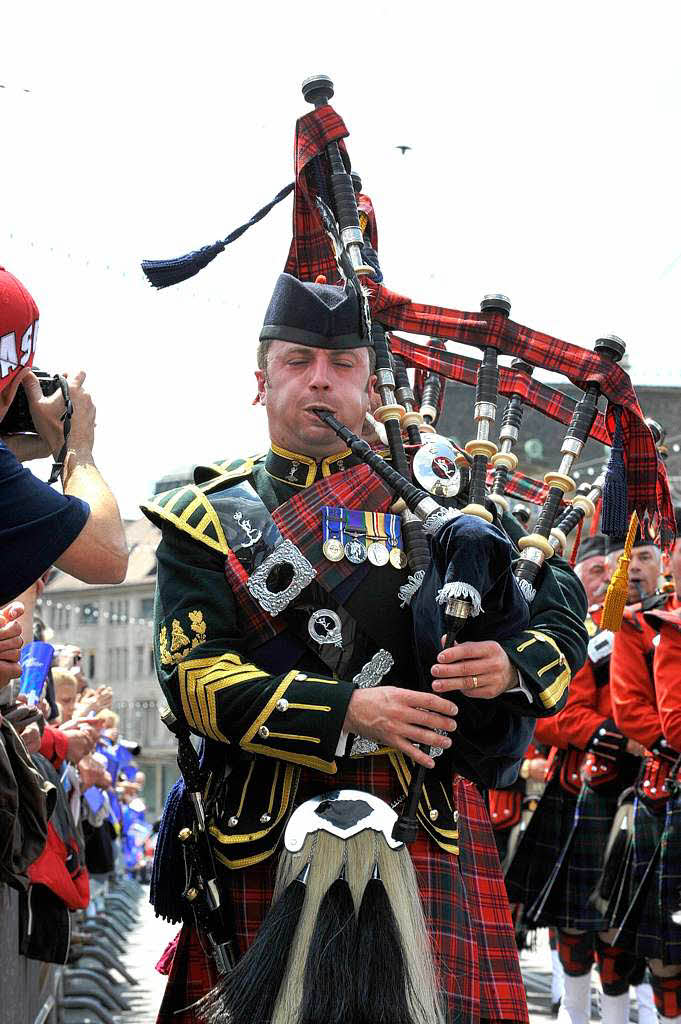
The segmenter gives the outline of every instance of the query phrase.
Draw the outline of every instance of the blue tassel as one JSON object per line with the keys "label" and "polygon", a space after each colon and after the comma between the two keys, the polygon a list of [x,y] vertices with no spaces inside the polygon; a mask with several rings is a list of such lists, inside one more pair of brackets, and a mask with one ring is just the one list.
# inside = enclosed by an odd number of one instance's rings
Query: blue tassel
{"label": "blue tassel", "polygon": [[625,538],[628,526],[628,509],[626,471],[623,452],[623,438],[621,426],[621,406],[615,406],[613,410],[616,424],[610,456],[607,466],[602,496],[601,531],[607,536],[620,540]]}
{"label": "blue tassel", "polygon": [[177,284],[194,276],[204,268],[231,243],[239,238],[248,229],[267,215],[271,209],[289,195],[294,188],[294,183],[290,183],[275,196],[268,204],[258,211],[244,224],[235,229],[224,239],[174,259],[164,260],[144,260],[141,265],[144,273],[153,286],[160,289]]}
{"label": "blue tassel", "polygon": [[192,815],[183,779],[179,778],[170,791],[166,799],[158,835],[152,869],[149,899],[157,915],[172,923],[178,923],[186,919],[191,920],[191,912],[181,895],[185,887],[185,874],[184,857],[178,837],[180,830],[185,827],[191,827]]}

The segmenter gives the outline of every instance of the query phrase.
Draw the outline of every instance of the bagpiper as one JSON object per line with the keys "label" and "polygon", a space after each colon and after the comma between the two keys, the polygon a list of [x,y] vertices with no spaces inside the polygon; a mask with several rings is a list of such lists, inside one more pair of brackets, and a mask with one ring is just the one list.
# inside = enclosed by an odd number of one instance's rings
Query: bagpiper
{"label": "bagpiper", "polygon": [[[503,788],[515,779],[535,720],[563,709],[570,679],[584,661],[586,601],[580,584],[559,553],[593,501],[567,500],[575,487],[569,471],[590,435],[614,446],[604,489],[604,517],[615,534],[626,528],[626,513],[651,508],[670,532],[665,478],[641,472],[657,459],[627,375],[617,365],[625,346],[615,335],[598,339],[593,353],[515,324],[505,295],[486,295],[479,315],[413,303],[382,285],[372,204],[349,175],[344,124],[328,103],[334,88],[324,75],[303,84],[315,110],[297,123],[294,237],[284,274],[278,279],[260,334],[256,378],[272,441],[265,456],[197,469],[194,483],[153,499],[143,511],[164,532],[158,552],[156,666],[169,707],[163,718],[176,735],[182,778],[167,799],[151,891],[157,911],[184,924],[162,964],[170,976],[159,1021],[294,1024],[345,1024],[528,1021],[502,873],[480,789]],[[503,490],[515,488],[518,401],[532,403],[568,426],[558,471],[517,486],[542,493],[544,506],[529,536],[508,514]],[[458,453],[445,438],[425,438],[438,402],[422,413],[395,356],[431,375],[463,375],[475,388],[475,437]],[[528,367],[499,367],[498,353],[521,354],[533,365],[565,365],[584,393],[578,403],[529,380]],[[143,265],[158,287],[175,283],[199,271],[241,232],[180,259]],[[389,463],[360,438],[369,407],[388,441]],[[441,344],[459,332],[483,351],[482,362],[456,360]],[[499,391],[511,397],[500,450],[490,439]],[[386,331],[401,327],[438,338],[441,347],[415,346]],[[626,466],[620,456],[630,437],[637,441]],[[189,735],[202,737],[200,761]],[[601,394],[608,400],[605,416],[597,408]]]}
{"label": "bagpiper", "polygon": [[[672,574],[673,588],[650,593],[657,581],[660,564],[659,549],[649,544],[638,547],[639,557],[630,567],[630,605],[614,645],[612,692],[615,718],[623,732],[646,747],[645,762],[621,833],[629,838],[629,845],[620,845],[620,859],[625,862],[619,878],[619,885],[610,902],[617,944],[628,948],[649,963],[655,1002],[661,1022],[681,1021],[681,925],[671,917],[678,908],[680,844],[677,783],[681,742],[678,688],[678,626],[681,603],[681,546],[678,540],[664,561]],[[677,528],[681,525],[681,510],[676,510]]]}

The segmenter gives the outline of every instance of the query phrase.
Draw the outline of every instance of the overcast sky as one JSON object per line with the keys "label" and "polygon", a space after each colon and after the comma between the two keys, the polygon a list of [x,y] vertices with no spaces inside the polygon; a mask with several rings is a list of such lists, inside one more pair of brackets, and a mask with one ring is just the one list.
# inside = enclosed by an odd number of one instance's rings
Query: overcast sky
{"label": "overcast sky", "polygon": [[266,304],[290,242],[292,199],[286,200],[197,277],[173,289],[154,293],[138,268],[141,258],[173,257],[225,236],[293,178],[292,150],[295,119],[308,110],[299,89],[304,77],[323,71],[337,84],[333,103],[350,130],[349,153],[377,210],[381,259],[387,286],[417,300],[476,310],[485,291],[503,291],[511,297],[513,319],[589,347],[600,334],[615,332],[627,341],[635,381],[681,383],[678,316],[681,279],[679,4],[675,3],[582,2],[371,3],[363,5],[120,2],[115,4],[22,2],[3,8],[0,46],[0,120],[3,136],[0,262],[22,279],[39,302],[41,323],[36,364],[50,371],[85,368],[98,411],[95,457],[129,516],[158,477],[181,465],[260,452],[267,443],[263,411],[252,407],[255,344]]}

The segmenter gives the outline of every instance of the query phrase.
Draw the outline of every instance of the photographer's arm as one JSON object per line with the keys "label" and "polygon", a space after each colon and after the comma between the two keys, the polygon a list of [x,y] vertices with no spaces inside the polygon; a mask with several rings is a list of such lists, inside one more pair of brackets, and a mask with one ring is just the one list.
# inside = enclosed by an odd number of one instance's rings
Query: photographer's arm
{"label": "photographer's arm", "polygon": [[96,467],[91,451],[84,448],[71,448],[67,454],[63,475],[63,493],[85,500],[90,507],[90,514],[81,533],[56,562],[58,568],[87,583],[118,583],[123,581],[127,572],[128,549],[117,503],[110,489]]}
{"label": "photographer's arm", "polygon": [[[71,429],[62,477],[64,494],[82,499],[90,506],[90,514],[81,532],[55,563],[63,571],[87,583],[121,583],[127,571],[128,551],[117,502],[95,465],[92,450],[94,442],[95,407],[90,396],[83,388],[85,373],[81,372],[69,379],[70,393],[73,409]],[[35,426],[56,457],[63,443],[63,429],[61,418],[64,407],[60,392],[44,398],[36,377],[31,372],[23,382]]]}

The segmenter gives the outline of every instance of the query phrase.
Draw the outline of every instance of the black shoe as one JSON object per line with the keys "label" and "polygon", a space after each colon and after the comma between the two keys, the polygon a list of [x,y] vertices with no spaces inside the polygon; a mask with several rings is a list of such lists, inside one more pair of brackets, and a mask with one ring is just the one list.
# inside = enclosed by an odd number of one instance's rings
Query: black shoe
{"label": "black shoe", "polygon": [[551,1015],[553,1018],[557,1018],[561,1002],[560,998],[558,1001],[551,1004]]}

